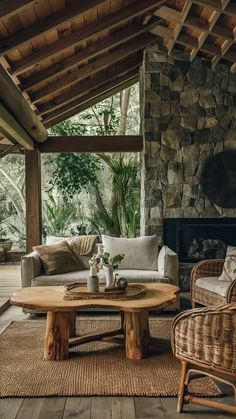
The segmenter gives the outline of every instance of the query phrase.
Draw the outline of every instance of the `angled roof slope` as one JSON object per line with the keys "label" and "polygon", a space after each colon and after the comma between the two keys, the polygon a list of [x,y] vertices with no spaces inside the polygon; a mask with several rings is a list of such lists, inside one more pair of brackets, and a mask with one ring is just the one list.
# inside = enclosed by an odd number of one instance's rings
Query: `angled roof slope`
{"label": "angled roof slope", "polygon": [[[49,127],[85,109],[95,103],[134,83],[138,78],[139,67],[142,60],[142,51],[147,45],[161,40],[167,46],[169,53],[175,48],[184,49],[191,60],[198,54],[206,56],[211,59],[213,67],[220,61],[226,62],[232,70],[236,71],[236,2],[231,0],[84,0],[2,0],[0,10],[0,63],[9,72],[10,76],[43,124]],[[4,97],[0,98],[4,105]]]}

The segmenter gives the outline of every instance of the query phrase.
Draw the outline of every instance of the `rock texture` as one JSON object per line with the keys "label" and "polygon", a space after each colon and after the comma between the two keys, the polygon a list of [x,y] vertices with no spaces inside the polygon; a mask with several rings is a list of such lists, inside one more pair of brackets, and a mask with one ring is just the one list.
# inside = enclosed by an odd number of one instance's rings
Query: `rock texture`
{"label": "rock texture", "polygon": [[163,218],[178,217],[205,217],[236,216],[236,209],[227,210],[216,206],[207,199],[202,193],[199,180],[203,165],[206,157],[224,150],[236,149],[236,74],[232,74],[226,65],[218,64],[213,71],[209,61],[198,57],[191,63],[179,54],[174,53],[172,58],[168,57],[165,49],[156,45],[146,49],[142,71],[141,95],[143,102],[143,117],[142,124],[145,141],[145,146],[143,154],[142,181],[141,230],[141,234],[158,234],[162,244],[162,230]]}

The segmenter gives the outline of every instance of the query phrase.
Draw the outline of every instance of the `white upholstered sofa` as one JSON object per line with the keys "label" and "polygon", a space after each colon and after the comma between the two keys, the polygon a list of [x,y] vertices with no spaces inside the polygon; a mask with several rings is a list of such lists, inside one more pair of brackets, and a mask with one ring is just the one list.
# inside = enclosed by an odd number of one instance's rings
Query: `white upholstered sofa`
{"label": "white upholstered sofa", "polygon": [[[67,283],[75,282],[86,283],[87,279],[89,276],[89,262],[90,256],[79,256],[80,264],[85,269],[66,273],[54,275],[46,275],[44,271],[42,262],[36,251],[32,251],[32,252],[22,257],[21,262],[21,281],[22,287],[53,286],[63,285]],[[177,254],[164,245],[156,256],[156,261],[155,266],[151,266],[150,269],[122,269],[122,264],[120,269],[116,270],[115,273],[118,273],[120,277],[125,277],[128,281],[135,282],[160,282],[178,285],[178,258]],[[173,305],[172,309],[178,308],[178,303]],[[134,239],[125,239],[129,241]]]}

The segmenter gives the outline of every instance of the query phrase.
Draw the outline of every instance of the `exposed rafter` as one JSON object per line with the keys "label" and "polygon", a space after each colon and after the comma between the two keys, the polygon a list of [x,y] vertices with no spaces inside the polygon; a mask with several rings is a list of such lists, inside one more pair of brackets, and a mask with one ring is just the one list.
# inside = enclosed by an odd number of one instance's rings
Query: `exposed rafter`
{"label": "exposed rafter", "polygon": [[17,14],[17,13],[21,12],[26,8],[31,5],[39,3],[38,2],[38,0],[1,0],[0,9],[0,17],[1,21],[3,18],[8,18],[12,16]]}
{"label": "exposed rafter", "polygon": [[34,149],[34,144],[33,140],[20,124],[18,123],[10,113],[3,105],[0,101],[0,132],[1,132],[8,137],[8,133],[10,141],[12,138],[16,141],[23,147],[28,150],[30,150]]}
{"label": "exposed rafter", "polygon": [[106,57],[102,56],[96,60],[64,76],[53,82],[44,88],[40,89],[34,94],[30,95],[32,103],[36,103],[46,97],[54,93],[63,89],[68,86],[73,84],[81,80],[86,79],[89,73],[90,76],[108,67],[140,50],[144,48],[148,45],[155,42],[156,38],[150,34],[146,34],[135,38],[131,41],[125,44],[118,48],[114,51],[109,53]]}
{"label": "exposed rafter", "polygon": [[108,37],[93,43],[88,46],[82,50],[77,51],[72,55],[53,65],[47,68],[42,71],[35,73],[22,82],[21,86],[23,90],[28,90],[31,88],[36,86],[45,80],[49,81],[56,76],[57,76],[74,67],[82,64],[88,60],[96,57],[100,54],[108,51],[112,48],[119,46],[128,41],[133,39],[138,36],[146,32],[151,28],[156,26],[158,22],[156,19],[153,19],[145,25],[136,24],[130,25],[112,34]]}
{"label": "exposed rafter", "polygon": [[106,29],[110,29],[119,24],[126,21],[154,8],[165,1],[161,0],[142,0],[123,8],[118,12],[108,16],[96,23],[93,23],[85,27],[83,31],[79,30],[74,32],[69,37],[64,37],[58,41],[26,57],[12,65],[13,74],[17,75],[48,58],[57,55],[66,49],[79,44],[81,42],[88,39]]}
{"label": "exposed rafter", "polygon": [[54,28],[59,26],[64,23],[72,20],[88,11],[94,7],[100,4],[105,2],[107,0],[81,0],[79,1],[76,0],[67,7],[54,14],[53,16],[49,16],[35,24],[31,25],[19,32],[4,39],[0,41],[0,55],[5,54],[14,49],[32,40],[38,36],[46,33]]}
{"label": "exposed rafter", "polygon": [[224,5],[224,1],[218,0],[194,0],[193,2],[202,6],[209,7],[216,11],[221,12],[230,16],[235,16],[236,14],[236,5],[234,1],[235,0],[231,1],[231,2],[228,7],[225,7]]}
{"label": "exposed rafter", "polygon": [[139,76],[137,73],[138,70],[133,70],[133,71],[123,75],[114,80],[106,82],[97,88],[94,89],[84,95],[53,111],[48,114],[44,115],[44,122],[47,127],[55,124],[76,114],[81,112],[86,109],[103,100],[115,94],[137,82],[139,80]]}
{"label": "exposed rafter", "polygon": [[88,99],[87,101],[73,108],[62,114],[60,114],[51,119],[47,122],[45,122],[45,126],[48,128],[65,120],[75,115],[80,113],[89,108],[104,100],[129,87],[138,82],[139,78],[139,76],[135,76],[135,77],[129,79],[125,82],[119,85],[115,85],[115,87],[111,89],[106,91],[100,95],[96,95],[94,98],[92,93],[89,98],[89,94],[87,95]]}
{"label": "exposed rafter", "polygon": [[[202,31],[201,34],[198,39],[198,47],[192,50],[190,55],[190,59],[193,60],[201,48],[204,52],[204,47],[206,48],[206,40],[213,27],[214,27],[221,15],[221,11],[213,10],[211,15],[209,19],[209,30],[207,31]],[[229,2],[231,0],[222,0],[222,10],[224,10]],[[221,52],[221,48],[219,48],[219,52],[214,54],[212,51],[213,55],[220,56],[221,56],[222,50]],[[209,46],[208,44],[208,48],[209,50]],[[207,53],[208,51],[205,50]],[[212,46],[214,45],[213,43]]]}
{"label": "exposed rafter", "polygon": [[[57,2],[49,0],[0,0],[0,18],[3,22],[0,33],[0,60],[4,70],[4,75],[12,85],[9,90],[0,71],[0,100],[6,109],[32,140],[39,142],[45,140],[48,134],[44,124],[50,126],[81,111],[125,87],[138,79],[138,70],[142,60],[142,51],[149,42],[161,42],[171,54],[173,49],[181,49],[192,61],[196,55],[204,56],[211,60],[214,67],[220,62],[228,63],[232,71],[236,71],[236,2],[232,0],[111,0],[69,0]],[[2,127],[2,132],[13,144],[16,140],[13,135]]]}
{"label": "exposed rafter", "polygon": [[67,92],[60,95],[56,97],[50,102],[38,106],[38,110],[41,115],[51,111],[81,96],[90,90],[104,83],[105,79],[107,81],[115,79],[121,75],[126,73],[137,67],[141,61],[141,55],[136,55],[138,56],[128,58],[124,61],[112,67],[107,70],[98,72],[94,78],[88,79],[83,81],[83,83],[78,83],[71,89]]}
{"label": "exposed rafter", "polygon": [[10,76],[0,64],[0,100],[4,105],[11,113],[11,114],[16,120],[24,129],[28,134],[32,138],[38,142],[45,141],[48,135],[47,131],[40,120],[31,108],[29,104],[25,99],[20,91],[16,86]]}

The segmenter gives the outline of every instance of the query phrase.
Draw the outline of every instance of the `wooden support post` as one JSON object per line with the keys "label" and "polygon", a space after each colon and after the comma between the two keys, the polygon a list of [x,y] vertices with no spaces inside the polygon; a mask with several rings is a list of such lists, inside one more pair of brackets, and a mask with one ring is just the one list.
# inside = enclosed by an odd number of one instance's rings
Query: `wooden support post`
{"label": "wooden support post", "polygon": [[148,321],[148,311],[143,311],[141,312],[125,312],[124,315],[125,344],[126,348],[126,357],[130,359],[136,360],[140,360],[148,356],[148,349],[150,338],[149,326]]}
{"label": "wooden support post", "polygon": [[70,319],[69,320],[69,337],[74,337],[76,334],[76,311],[71,311],[69,314]]}
{"label": "wooden support post", "polygon": [[70,312],[47,312],[47,321],[45,338],[44,355],[44,360],[50,360],[55,361],[67,359],[69,355],[69,338]]}
{"label": "wooden support post", "polygon": [[26,184],[26,226],[27,252],[32,250],[33,246],[41,244],[41,227],[42,229],[41,217],[41,163],[40,154],[38,150],[34,150],[32,151],[25,151],[25,162]]}

